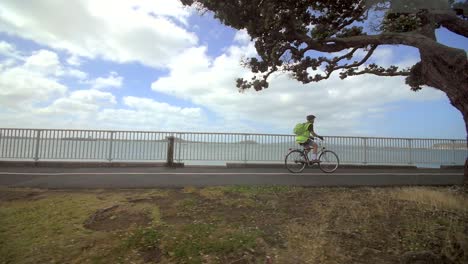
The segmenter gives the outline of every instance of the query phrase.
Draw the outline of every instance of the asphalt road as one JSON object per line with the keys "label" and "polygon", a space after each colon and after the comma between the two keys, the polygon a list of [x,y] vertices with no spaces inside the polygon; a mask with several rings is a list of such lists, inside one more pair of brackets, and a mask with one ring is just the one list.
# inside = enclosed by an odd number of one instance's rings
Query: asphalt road
{"label": "asphalt road", "polygon": [[40,167],[0,167],[0,187],[21,187],[59,189],[132,188],[176,187],[191,186],[247,185],[281,185],[304,186],[393,186],[416,185],[454,185],[463,183],[463,170],[416,169],[338,169],[335,173],[329,174],[322,173],[318,168],[310,168],[299,174],[292,174],[283,168],[237,168],[203,167],[168,168],[164,167],[102,168],[62,168]]}

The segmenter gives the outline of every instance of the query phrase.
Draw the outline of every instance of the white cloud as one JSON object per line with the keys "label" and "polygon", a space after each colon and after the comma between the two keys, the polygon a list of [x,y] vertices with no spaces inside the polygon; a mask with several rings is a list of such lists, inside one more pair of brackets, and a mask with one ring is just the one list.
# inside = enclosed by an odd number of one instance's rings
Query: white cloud
{"label": "white cloud", "polygon": [[124,98],[123,103],[128,108],[122,109],[106,109],[99,113],[97,118],[98,122],[105,124],[111,127],[126,127],[134,129],[152,130],[179,131],[190,130],[188,131],[199,130],[207,125],[206,117],[200,108],[186,108],[174,106],[162,102],[158,102],[152,99],[128,96]]}
{"label": "white cloud", "polygon": [[63,117],[68,116],[73,116],[74,119],[90,118],[96,114],[102,107],[109,106],[116,104],[116,99],[111,93],[94,90],[79,90],[71,92],[68,96],[55,100],[53,103],[46,107],[38,109],[38,113],[41,114],[51,115]]}
{"label": "white cloud", "polygon": [[0,71],[0,105],[10,108],[23,108],[29,104],[37,103],[46,101],[54,96],[62,95],[66,92],[67,88],[55,80],[47,78],[46,76],[28,70],[21,67]]}
{"label": "white cloud", "polygon": [[[176,57],[170,65],[170,74],[155,81],[152,85],[153,90],[178,97],[206,107],[220,116],[229,123],[240,126],[249,123],[269,126],[285,133],[291,133],[291,129],[296,122],[303,121],[307,114],[314,113],[317,117],[318,133],[347,135],[361,133],[359,122],[369,116],[375,116],[375,110],[384,108],[385,104],[401,100],[427,100],[443,98],[443,93],[431,88],[426,88],[417,93],[410,91],[409,87],[404,84],[404,79],[399,77],[389,78],[366,75],[362,76],[350,77],[343,81],[335,73],[329,80],[303,85],[285,75],[275,74],[270,77],[270,88],[259,92],[249,90],[240,94],[235,86],[235,78],[248,76],[252,74],[240,65],[241,57],[255,55],[252,43],[246,46],[233,46],[229,48],[227,53],[215,58],[209,58],[203,48],[185,52]],[[197,70],[191,71],[192,67]]]}
{"label": "white cloud", "polygon": [[[10,56],[0,62],[0,122],[3,127],[43,128],[112,129],[180,130],[200,130],[210,125],[201,108],[185,107],[180,107],[146,98],[128,96],[123,98],[120,106],[118,103],[119,99],[110,92],[99,90],[108,87],[122,87],[124,78],[115,72],[110,72],[107,77],[102,77],[92,80],[86,80],[87,73],[61,64],[59,56],[54,52],[47,50],[39,50],[21,59],[15,59]],[[62,82],[65,76],[71,76],[81,79],[79,83],[88,84],[88,89],[82,90],[71,90]],[[6,55],[20,53],[13,45],[3,42],[0,47]]]}
{"label": "white cloud", "polygon": [[68,76],[76,78],[82,80],[86,79],[88,76],[88,74],[82,71],[75,69],[69,68],[71,69],[66,69],[66,70],[64,74]]}
{"label": "white cloud", "polygon": [[[0,31],[15,35],[56,49],[65,50],[75,56],[93,58],[97,57],[121,63],[130,62],[136,62],[155,67],[163,67],[170,58],[186,48],[195,45],[198,40],[196,36],[183,28],[177,23],[186,24],[191,11],[182,7],[179,1],[155,1],[151,0],[129,1],[91,0],[69,1],[34,1],[30,2],[10,0],[0,2]],[[78,62],[72,59],[70,63],[75,66]]]}
{"label": "white cloud", "polygon": [[240,30],[236,32],[234,39],[235,42],[242,44],[248,44],[251,40],[251,38],[247,31],[248,30]]}
{"label": "white cloud", "polygon": [[128,96],[123,98],[121,107],[117,103],[117,99],[112,93],[95,90],[77,90],[57,99],[46,106],[42,107],[30,105],[26,111],[18,111],[12,112],[0,110],[0,123],[5,127],[38,128],[94,129],[150,130],[155,131],[200,131],[210,126],[205,114],[200,108],[174,106],[163,102],[159,102],[152,99]]}
{"label": "white cloud", "polygon": [[101,89],[105,88],[112,87],[118,88],[122,86],[123,82],[123,77],[118,75],[116,72],[112,72],[107,76],[109,77],[98,77],[98,78],[94,80],[89,82],[92,86],[93,89]]}
{"label": "white cloud", "polygon": [[[0,122],[3,127],[43,128],[114,129],[181,130],[201,130],[209,125],[201,108],[180,107],[146,98],[128,96],[123,98],[122,105],[118,106],[118,99],[110,92],[105,92],[97,89],[109,87],[122,87],[123,77],[112,71],[107,77],[101,77],[94,80],[82,80],[81,82],[89,85],[88,89],[70,91],[67,86],[62,83],[62,78],[66,76],[72,76],[82,79],[88,77],[85,72],[62,65],[57,54],[48,50],[38,50],[20,60],[8,58],[0,62]],[[3,44],[8,53],[19,53],[12,45]]]}
{"label": "white cloud", "polygon": [[[130,1],[127,1],[126,5],[132,5],[136,9],[146,14],[152,14],[156,15],[169,17],[178,21],[185,25],[189,24],[188,23],[188,18],[193,10],[192,8],[183,7],[180,1],[155,0],[134,0]],[[113,3],[113,1],[109,1]]]}
{"label": "white cloud", "polygon": [[67,63],[72,66],[80,66],[81,64],[81,60],[79,56],[77,55],[72,55],[67,59]]}
{"label": "white cloud", "polygon": [[40,51],[35,51],[32,55],[25,60],[24,67],[30,71],[39,72],[45,75],[58,76],[63,74],[63,70],[61,65],[57,54],[48,50],[38,50]]}
{"label": "white cloud", "polygon": [[[13,61],[9,60],[0,62],[0,108],[15,109],[15,110],[22,109],[26,111],[35,104],[43,102],[55,97],[64,95],[67,91],[67,87],[61,84],[56,77],[61,71],[61,67],[56,54],[52,52],[42,50],[34,53],[30,56],[25,58],[24,63],[17,65],[19,61]],[[11,53],[17,53],[16,50],[10,50]]]}
{"label": "white cloud", "polygon": [[10,43],[4,41],[0,41],[0,55],[2,55],[8,57],[18,58],[20,57],[15,47],[15,46]]}
{"label": "white cloud", "polygon": [[82,80],[87,79],[87,73],[71,67],[65,67],[61,64],[59,56],[54,52],[43,49],[35,51],[29,56],[24,55],[12,44],[2,41],[0,44],[0,55],[4,55],[7,59],[0,62],[0,70],[3,71],[7,69],[12,69],[15,65],[27,72],[42,76],[53,76],[54,78],[59,77],[68,76]]}

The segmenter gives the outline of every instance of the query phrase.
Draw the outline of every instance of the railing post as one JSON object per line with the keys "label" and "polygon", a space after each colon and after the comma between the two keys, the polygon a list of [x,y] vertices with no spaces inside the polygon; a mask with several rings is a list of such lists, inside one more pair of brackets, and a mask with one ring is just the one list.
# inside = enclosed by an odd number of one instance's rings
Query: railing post
{"label": "railing post", "polygon": [[178,156],[177,160],[180,164],[181,162],[181,150],[182,142],[183,134],[175,134],[178,135],[179,140],[180,138],[178,145],[179,145],[178,150],[178,154],[177,152]]}
{"label": "railing post", "polygon": [[412,139],[408,139],[408,143],[409,155],[409,162],[407,163],[412,164],[413,164],[412,149]]}
{"label": "railing post", "polygon": [[244,135],[244,143],[243,141],[244,149],[244,164],[248,163],[247,162],[247,135]]}
{"label": "railing post", "polygon": [[41,134],[41,130],[36,130],[36,140],[35,149],[34,160],[36,163],[39,159],[40,143]]}
{"label": "railing post", "polygon": [[111,162],[113,157],[112,158],[113,149],[113,145],[114,131],[111,131],[110,134],[109,150],[108,155],[108,161]]}
{"label": "railing post", "polygon": [[362,163],[367,164],[367,138],[361,138],[363,139],[364,151],[364,162]]}
{"label": "railing post", "polygon": [[452,164],[455,165],[456,163],[456,157],[455,144],[455,140],[451,140],[452,144],[452,148],[453,156]]}
{"label": "railing post", "polygon": [[175,137],[173,136],[169,136],[168,139],[167,160],[166,165],[166,166],[171,167],[175,166],[174,165],[174,147]]}

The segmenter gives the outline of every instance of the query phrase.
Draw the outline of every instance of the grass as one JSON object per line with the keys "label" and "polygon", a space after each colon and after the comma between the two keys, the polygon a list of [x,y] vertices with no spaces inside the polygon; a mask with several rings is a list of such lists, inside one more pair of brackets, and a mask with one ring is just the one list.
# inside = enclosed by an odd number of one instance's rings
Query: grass
{"label": "grass", "polygon": [[417,203],[422,206],[428,206],[436,210],[447,210],[464,211],[468,210],[468,200],[460,194],[453,192],[441,192],[434,188],[411,187],[413,188],[399,188],[393,191],[393,194],[397,200],[398,199]]}
{"label": "grass", "polygon": [[[375,188],[308,188],[265,186],[228,186],[224,187],[143,190],[51,191],[24,189],[0,189],[0,263],[264,263],[267,256],[274,263],[401,263],[404,253],[432,252],[436,264],[444,259],[457,263],[468,263],[467,237],[468,209],[468,196],[465,188],[436,187]],[[86,229],[84,223],[99,210],[107,207],[106,214],[95,218],[103,226],[117,225],[109,230]],[[119,228],[117,220],[126,214],[133,217],[140,215],[151,218],[139,224],[126,224]],[[128,221],[136,221],[129,216]]]}
{"label": "grass", "polygon": [[255,248],[255,240],[258,235],[258,231],[244,230],[234,230],[209,224],[196,223],[187,225],[179,229],[172,230],[171,235],[165,239],[162,248],[167,250],[170,259],[178,263],[202,263],[205,258],[209,257],[220,260],[226,260],[230,258],[242,258],[245,250],[251,249]]}

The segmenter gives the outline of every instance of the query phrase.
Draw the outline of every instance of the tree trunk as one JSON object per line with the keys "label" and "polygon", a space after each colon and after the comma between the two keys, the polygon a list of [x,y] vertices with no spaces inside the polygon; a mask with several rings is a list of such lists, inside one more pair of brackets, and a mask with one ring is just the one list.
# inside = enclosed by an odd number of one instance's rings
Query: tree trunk
{"label": "tree trunk", "polygon": [[[423,82],[428,85],[441,90],[446,93],[452,105],[460,111],[464,119],[467,136],[467,149],[468,147],[468,64],[466,52],[464,50],[451,48],[443,45],[438,44],[431,47],[420,48],[421,60],[421,68],[420,77]],[[465,157],[464,174],[464,181],[466,185],[468,182],[468,157]]]}
{"label": "tree trunk", "polygon": [[[465,160],[464,173],[464,184],[468,184],[468,158],[467,156]],[[465,120],[466,129],[468,132],[468,119],[465,115],[464,121]],[[467,149],[468,147],[468,135],[467,137]]]}

